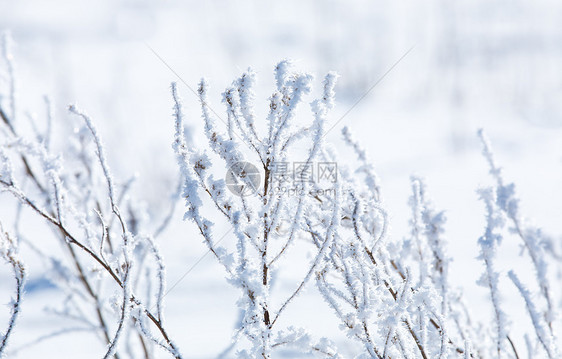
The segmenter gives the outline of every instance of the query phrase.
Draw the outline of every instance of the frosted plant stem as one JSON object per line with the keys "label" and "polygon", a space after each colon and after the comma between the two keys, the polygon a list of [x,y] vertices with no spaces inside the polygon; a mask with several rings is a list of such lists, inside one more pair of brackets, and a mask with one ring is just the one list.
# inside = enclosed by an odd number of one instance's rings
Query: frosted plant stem
{"label": "frosted plant stem", "polygon": [[7,328],[4,333],[0,333],[0,358],[4,358],[9,339],[14,330],[17,319],[21,311],[21,306],[25,280],[26,275],[24,266],[17,256],[15,242],[7,232],[5,232],[1,222],[0,223],[0,256],[9,263],[12,268],[16,285],[15,292],[15,296],[11,302],[11,314],[8,323]]}
{"label": "frosted plant stem", "polygon": [[526,289],[512,269],[508,274],[509,277],[519,291],[525,302],[530,318],[531,318],[536,335],[547,354],[549,358],[555,358],[556,348],[553,343],[553,339],[549,331],[543,325],[541,316],[536,307],[534,302],[531,297],[531,294],[527,288]]}
{"label": "frosted plant stem", "polygon": [[498,196],[498,206],[511,221],[516,232],[523,242],[532,261],[535,271],[536,278],[542,294],[546,301],[547,305],[545,316],[552,336],[553,332],[552,322],[556,316],[550,292],[550,284],[547,275],[548,269],[548,265],[545,259],[545,253],[543,239],[540,229],[530,226],[524,226],[524,219],[520,213],[519,208],[519,200],[515,193],[515,185],[512,183],[506,185],[502,173],[502,169],[496,163],[490,143],[482,128],[478,132],[483,148],[482,152],[489,165],[489,172],[496,181],[496,189]]}
{"label": "frosted plant stem", "polygon": [[17,115],[16,114],[16,91],[14,63],[13,59],[12,48],[12,41],[11,36],[8,32],[4,32],[2,40],[2,54],[3,58],[6,63],[8,72],[9,82],[9,94],[10,114],[11,120],[10,127],[13,127],[13,123],[15,123]]}

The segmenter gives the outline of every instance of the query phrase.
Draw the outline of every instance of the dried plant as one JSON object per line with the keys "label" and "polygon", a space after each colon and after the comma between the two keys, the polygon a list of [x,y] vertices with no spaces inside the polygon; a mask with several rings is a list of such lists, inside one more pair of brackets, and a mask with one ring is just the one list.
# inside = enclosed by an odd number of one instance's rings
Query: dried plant
{"label": "dried plant", "polygon": [[[307,139],[309,148],[302,166],[306,169],[312,166],[320,151],[326,114],[333,104],[333,91],[336,75],[331,73],[326,76],[322,98],[311,103],[314,119],[309,126],[297,126],[295,116],[296,108],[303,100],[303,96],[311,91],[311,75],[293,72],[288,61],[281,61],[275,69],[277,88],[270,99],[267,127],[264,136],[256,129],[253,106],[255,74],[252,70],[247,71],[222,93],[227,115],[227,132],[223,133],[216,127],[207,98],[207,82],[201,80],[198,90],[209,147],[222,161],[222,165],[233,170],[245,163],[256,160],[260,163],[264,176],[263,185],[256,186],[255,196],[232,195],[222,179],[215,179],[211,173],[211,161],[207,153],[190,150],[183,137],[184,121],[176,85],[172,83],[172,93],[175,104],[176,134],[174,147],[185,182],[183,195],[187,206],[186,216],[196,224],[209,249],[226,270],[231,284],[239,289],[241,296],[238,303],[245,315],[235,337],[245,336],[251,344],[249,348],[240,352],[239,356],[269,358],[275,349],[298,344],[304,352],[315,352],[337,357],[337,352],[326,340],[314,341],[300,329],[290,328],[277,329],[282,314],[308,282],[312,279],[329,251],[340,218],[336,200],[330,206],[331,215],[324,219],[324,231],[319,235],[317,250],[304,277],[300,282],[294,284],[296,290],[275,309],[271,304],[271,276],[295,240],[307,230],[307,213],[322,203],[321,199],[309,195],[310,183],[303,181],[298,183],[295,197],[280,195],[274,188],[274,166],[285,161],[293,143],[303,137]],[[213,222],[204,216],[200,210],[203,203],[201,192],[205,194],[221,216],[232,226],[237,243],[234,251],[220,245],[213,232]],[[251,176],[242,171],[235,174],[241,190],[254,187]],[[290,217],[291,224],[286,233],[281,234],[278,227]]]}
{"label": "dried plant", "polygon": [[15,295],[12,299],[10,304],[11,310],[11,315],[6,329],[4,333],[0,333],[0,358],[4,357],[8,343],[9,338],[14,329],[16,322],[21,310],[21,305],[24,288],[25,276],[26,278],[25,268],[19,258],[18,253],[17,243],[7,231],[6,233],[0,221],[0,255],[12,268],[16,286],[15,291]]}
{"label": "dried plant", "polygon": [[[538,339],[549,357],[556,353],[553,325],[553,302],[547,276],[545,250],[550,243],[537,228],[524,226],[512,185],[505,185],[483,136],[484,152],[497,186],[479,191],[486,205],[488,222],[485,233],[479,241],[485,272],[480,282],[489,289],[494,316],[494,340],[487,340],[484,323],[477,323],[472,318],[456,282],[449,280],[449,264],[451,259],[447,253],[444,212],[436,210],[429,196],[423,178],[411,177],[411,236],[403,240],[391,239],[388,234],[388,217],[385,211],[378,179],[366,154],[347,128],[342,131],[344,143],[357,155],[358,164],[350,167],[338,167],[337,179],[328,195],[318,196],[319,183],[300,184],[298,195],[270,191],[276,179],[276,164],[288,160],[289,153],[303,156],[300,150],[293,151],[291,146],[300,141],[309,146],[306,165],[311,167],[314,162],[339,163],[337,153],[323,141],[327,111],[333,106],[335,74],[330,74],[325,78],[322,98],[311,103],[314,121],[309,125],[296,126],[294,115],[295,107],[310,90],[311,76],[292,71],[289,61],[282,61],[275,68],[277,88],[271,97],[264,136],[256,129],[253,105],[255,75],[250,69],[222,93],[227,112],[226,133],[218,131],[213,115],[218,116],[208,103],[206,81],[200,81],[199,90],[206,136],[214,156],[222,160],[221,167],[236,168],[240,163],[257,162],[265,179],[256,185],[245,171],[235,173],[237,187],[259,189],[253,196],[231,195],[224,180],[213,178],[211,167],[216,163],[208,153],[189,149],[182,135],[183,117],[176,86],[172,83],[172,94],[175,102],[176,136],[174,146],[185,181],[184,192],[187,208],[186,216],[196,224],[210,250],[227,271],[231,283],[240,289],[244,318],[234,338],[245,335],[252,348],[239,352],[242,357],[269,358],[277,347],[298,343],[302,350],[326,356],[341,356],[332,344],[323,346],[301,342],[302,336],[309,337],[304,329],[290,335],[274,334],[279,318],[303,287],[314,279],[319,292],[339,320],[343,331],[363,347],[362,357],[383,358],[520,357],[513,339],[509,335],[498,287],[502,275],[494,266],[504,216],[510,220],[529,253],[546,307],[544,311],[512,272],[508,274],[524,299]],[[304,278],[278,309],[272,309],[270,275],[280,257],[291,255],[287,250],[296,238],[307,239],[316,249]],[[211,204],[233,228],[238,241],[235,250],[220,246],[212,229],[215,224],[200,213],[205,204]],[[291,224],[288,231],[278,232],[279,224],[288,219]],[[276,243],[282,250],[271,251]]]}
{"label": "dried plant", "polygon": [[[13,109],[10,114],[0,108],[2,127],[0,186],[2,192],[9,192],[19,203],[17,212],[28,209],[27,215],[18,214],[15,225],[19,238],[42,258],[53,283],[66,295],[62,305],[49,308],[52,314],[80,324],[74,329],[90,331],[100,336],[107,346],[104,358],[139,357],[151,358],[153,343],[164,348],[176,358],[182,357],[165,329],[163,314],[163,296],[165,285],[164,264],[153,237],[162,231],[162,227],[149,228],[141,202],[129,195],[132,179],[118,186],[113,178],[108,165],[104,146],[92,120],[74,105],[68,109],[83,122],[70,141],[64,157],[55,155],[50,145],[51,117],[49,112],[47,129],[30,137],[20,135]],[[35,244],[37,233],[28,234],[22,223],[30,213],[44,220],[52,230],[51,238],[57,239],[68,256],[62,258],[41,250]],[[119,343],[125,340],[130,343],[127,347],[139,348],[126,355]],[[18,309],[22,278],[16,275],[18,282]],[[70,329],[59,331],[66,334]]]}
{"label": "dried plant", "polygon": [[[348,352],[359,358],[522,358],[523,341],[530,356],[557,358],[557,299],[548,265],[560,259],[555,242],[523,217],[514,184],[507,184],[483,133],[479,132],[494,184],[477,191],[485,206],[486,225],[478,242],[483,269],[480,281],[490,296],[490,321],[481,323],[473,319],[458,282],[450,277],[445,214],[434,206],[423,178],[411,176],[409,236],[403,239],[393,238],[379,180],[365,151],[346,127],[342,132],[342,141],[357,161],[344,167],[336,150],[324,142],[328,114],[334,105],[336,73],[326,75],[320,97],[312,102],[309,120],[299,111],[312,89],[313,76],[293,70],[291,62],[284,59],[275,68],[276,87],[269,99],[266,121],[258,121],[254,105],[256,74],[248,69],[221,94],[227,116],[222,120],[207,99],[208,85],[203,79],[197,88],[208,151],[196,149],[185,137],[185,119],[176,83],[171,85],[175,125],[173,148],[181,173],[181,195],[186,207],[185,216],[226,273],[228,282],[238,290],[242,317],[233,335],[232,344],[220,357],[271,358],[290,349],[294,356],[344,357],[334,343],[339,338],[316,338],[308,328],[296,328],[286,314],[306,287],[314,288],[334,315],[352,345]],[[168,331],[164,316],[165,262],[158,248],[158,237],[171,221],[173,210],[163,218],[150,218],[143,210],[142,202],[131,195],[132,178],[121,183],[112,176],[107,153],[93,120],[75,105],[68,108],[79,125],[63,155],[57,154],[52,136],[55,116],[47,98],[45,124],[32,119],[30,127],[21,122],[16,99],[14,68],[7,44],[2,56],[7,69],[8,88],[0,90],[0,188],[17,200],[12,235],[0,227],[0,253],[12,268],[16,286],[8,328],[0,340],[0,355],[4,354],[20,310],[25,272],[16,250],[20,244],[38,253],[65,300],[50,312],[76,325],[44,336],[33,342],[79,330],[97,334],[106,346],[103,358],[154,358],[158,347],[174,358],[183,358]],[[518,274],[522,267],[502,272],[497,263],[503,241],[517,236],[531,265],[535,283],[524,284]],[[515,338],[509,324],[510,313],[501,299],[500,284],[504,281],[514,285],[533,330],[522,339]],[[47,252],[36,245],[38,234],[24,224],[33,216],[42,220],[53,232],[40,234],[59,242],[67,256]],[[304,271],[293,283],[289,293],[275,290],[274,277],[297,259]],[[320,165],[332,164],[328,183],[306,177],[316,169],[320,174]],[[217,236],[217,228],[228,227],[229,242]],[[312,254],[305,261],[300,256],[303,248]],[[165,205],[174,208],[175,198]],[[299,164],[288,171],[287,164]],[[224,121],[223,131],[216,119]]]}

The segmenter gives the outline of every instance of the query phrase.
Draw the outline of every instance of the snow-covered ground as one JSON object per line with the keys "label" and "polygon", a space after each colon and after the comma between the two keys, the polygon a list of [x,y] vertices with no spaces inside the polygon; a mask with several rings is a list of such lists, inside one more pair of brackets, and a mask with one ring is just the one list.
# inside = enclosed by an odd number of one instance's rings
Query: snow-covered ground
{"label": "snow-covered ground", "polygon": [[[475,131],[485,127],[507,179],[516,183],[524,213],[560,241],[562,236],[562,3],[554,1],[407,1],[403,2],[325,1],[236,2],[218,1],[102,1],[88,2],[27,0],[23,1],[0,0],[0,28],[11,30],[15,42],[18,106],[43,116],[43,94],[50,94],[55,102],[57,142],[64,143],[66,129],[76,120],[66,114],[66,105],[76,102],[94,118],[106,143],[110,164],[117,177],[126,178],[136,172],[140,176],[135,192],[146,199],[150,215],[159,216],[164,209],[160,199],[171,194],[177,171],[171,146],[173,135],[172,103],[169,89],[171,81],[177,81],[197,143],[202,127],[197,99],[183,82],[194,88],[201,76],[209,78],[211,106],[222,111],[220,92],[249,65],[259,73],[257,111],[263,119],[274,82],[272,69],[282,58],[293,58],[300,69],[316,73],[316,91],[325,72],[335,70],[342,76],[337,86],[337,104],[329,119],[335,126],[327,138],[338,147],[341,128],[347,125],[367,150],[382,182],[383,198],[391,218],[391,239],[408,236],[410,174],[424,175],[437,207],[446,210],[449,251],[453,258],[451,278],[464,290],[477,318],[489,321],[491,311],[485,289],[475,285],[482,271],[476,241],[484,230],[484,205],[477,200],[476,188],[492,182]],[[182,207],[159,243],[167,264],[169,288],[192,269],[167,296],[167,317],[174,338],[189,358],[214,358],[228,345],[238,314],[236,307],[237,293],[226,283],[222,269],[209,254],[192,267],[207,251],[191,224],[182,222]],[[29,253],[29,284],[21,318],[10,345],[13,351],[42,336],[72,325],[44,311],[44,306],[55,306],[62,297],[42,276],[40,261]],[[335,337],[349,355],[354,352],[312,285],[287,312],[288,320],[309,327],[314,335]],[[8,355],[15,358],[99,358],[104,348],[97,340],[79,332],[54,338]],[[302,274],[295,257],[295,265],[282,274],[276,287],[279,293],[290,293],[293,280]],[[502,249],[502,269],[522,263],[516,241]],[[0,266],[0,304],[8,303],[12,284],[5,266]],[[0,193],[0,218],[12,218],[8,198]],[[42,242],[40,224],[28,234],[43,248],[56,245]],[[521,311],[520,302],[511,303],[514,289],[504,288],[509,306]],[[511,317],[516,332],[520,335],[528,324]],[[313,312],[316,320],[302,323],[302,312]],[[347,114],[348,110],[384,76],[380,82]],[[0,324],[7,320],[7,308],[0,311]],[[341,166],[351,160],[343,155]]]}

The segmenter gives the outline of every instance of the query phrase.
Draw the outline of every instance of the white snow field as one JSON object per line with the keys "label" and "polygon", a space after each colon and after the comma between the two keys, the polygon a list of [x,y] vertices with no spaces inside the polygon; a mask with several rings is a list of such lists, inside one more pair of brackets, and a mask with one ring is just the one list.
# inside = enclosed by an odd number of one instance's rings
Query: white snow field
{"label": "white snow field", "polygon": [[[78,120],[67,112],[68,105],[76,103],[92,117],[105,144],[110,169],[121,184],[135,173],[138,178],[131,192],[143,199],[147,215],[162,219],[177,182],[178,168],[173,148],[174,124],[170,83],[176,81],[194,146],[207,147],[196,89],[201,76],[208,79],[210,107],[225,115],[221,92],[249,66],[257,73],[256,122],[259,129],[265,129],[268,101],[275,86],[273,67],[284,58],[292,58],[297,69],[315,74],[312,91],[297,115],[297,121],[313,121],[307,104],[321,94],[323,77],[330,69],[341,75],[335,88],[337,104],[328,117],[328,140],[340,154],[338,167],[354,164],[354,155],[344,148],[340,130],[346,125],[366,150],[381,183],[382,201],[389,214],[388,242],[410,237],[410,175],[422,176],[437,209],[446,211],[445,237],[450,257],[449,280],[462,289],[474,318],[491,327],[494,315],[487,288],[475,284],[485,270],[479,255],[478,238],[484,234],[486,219],[485,204],[478,199],[477,188],[494,184],[476,132],[485,129],[507,182],[515,182],[523,213],[562,246],[562,3],[555,1],[412,1],[259,1],[102,0],[89,2],[25,0],[0,0],[0,30],[11,30],[16,80],[16,100],[22,124],[28,116],[45,117],[44,94],[54,99],[54,146],[61,149]],[[169,227],[157,241],[166,266],[167,286],[165,313],[168,331],[186,358],[217,358],[229,346],[239,318],[238,291],[227,282],[225,270],[210,253],[194,224],[183,220],[186,205],[180,200]],[[53,313],[66,298],[46,276],[44,260],[23,243],[20,253],[27,267],[28,281],[19,319],[6,351],[6,358],[102,358],[107,349],[100,337],[79,329],[82,323]],[[536,277],[518,239],[508,234],[498,252],[499,289],[521,357],[527,357],[523,334],[535,335],[524,302],[506,273],[514,267],[522,282],[533,285]],[[286,310],[279,325],[304,327],[316,337],[327,337],[336,343],[343,356],[352,358],[363,352],[361,346],[350,340],[312,282]],[[308,270],[303,264],[315,254],[298,241],[273,282],[272,302],[278,306]],[[62,255],[63,251],[46,223],[30,215],[21,232],[38,248]],[[2,263],[0,267],[0,333],[9,319],[14,284],[9,265]],[[0,192],[0,219],[9,229],[16,215],[11,195]],[[561,297],[562,267],[553,261],[548,269],[556,299]],[[218,220],[214,233],[227,245],[236,243],[228,223]],[[273,357],[303,357],[288,350],[276,352]],[[0,86],[7,82],[4,62],[0,61]],[[168,358],[170,354],[156,347],[155,358]],[[227,169],[215,168],[215,175],[223,179]],[[548,357],[537,347],[535,358]],[[225,353],[225,358],[236,357],[236,350]]]}

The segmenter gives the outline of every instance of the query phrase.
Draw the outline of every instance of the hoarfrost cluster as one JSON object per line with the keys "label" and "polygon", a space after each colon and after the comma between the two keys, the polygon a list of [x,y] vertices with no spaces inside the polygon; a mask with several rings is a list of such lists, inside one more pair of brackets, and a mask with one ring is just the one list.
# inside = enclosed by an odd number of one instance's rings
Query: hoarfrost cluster
{"label": "hoarfrost cluster", "polygon": [[[0,91],[0,186],[3,200],[11,195],[15,223],[0,222],[0,255],[12,268],[15,285],[9,322],[0,335],[0,356],[9,353],[8,340],[17,330],[17,318],[25,313],[25,258],[20,257],[17,247],[28,246],[42,258],[46,272],[66,298],[63,303],[46,303],[48,310],[71,325],[68,330],[92,333],[107,346],[102,358],[151,358],[163,355],[179,358],[189,357],[189,339],[168,332],[165,319],[166,263],[160,249],[159,236],[172,219],[176,199],[183,201],[185,216],[194,226],[193,235],[199,236],[224,270],[227,282],[238,291],[238,305],[242,315],[232,337],[232,345],[221,357],[270,358],[288,348],[305,356],[344,358],[337,346],[338,338],[322,338],[283,319],[305,289],[314,290],[338,321],[357,358],[522,358],[525,351],[539,357],[557,358],[557,311],[560,301],[553,289],[551,267],[558,265],[557,243],[525,219],[513,184],[506,181],[482,130],[479,134],[493,184],[478,191],[486,221],[481,237],[473,242],[479,246],[483,272],[479,282],[489,293],[490,322],[476,323],[463,299],[461,284],[450,277],[445,213],[433,203],[423,177],[411,176],[409,236],[403,239],[393,238],[384,201],[384,191],[368,155],[347,127],[342,130],[342,142],[356,158],[345,167],[335,148],[325,143],[328,112],[333,108],[337,75],[331,72],[324,78],[320,97],[309,104],[311,117],[297,116],[297,108],[306,106],[313,82],[312,75],[296,71],[289,60],[280,61],[274,69],[276,87],[269,98],[266,120],[258,119],[255,109],[256,73],[249,69],[223,91],[224,120],[213,108],[208,97],[208,83],[202,79],[197,88],[207,145],[197,149],[185,134],[186,120],[177,83],[171,85],[174,130],[173,147],[181,179],[181,194],[169,200],[170,213],[154,219],[145,212],[143,202],[130,193],[135,177],[123,181],[112,177],[108,157],[94,120],[76,105],[69,106],[77,128],[62,156],[52,145],[51,131],[57,116],[46,99],[46,118],[29,126],[22,122],[17,104],[13,60],[6,40],[2,53],[7,86]],[[318,195],[319,183],[302,180],[293,196],[274,191],[274,163],[289,161],[294,154],[302,157],[305,170],[318,162],[339,163],[331,192]],[[524,339],[512,336],[509,313],[503,304],[499,282],[512,283],[523,300],[521,309],[533,323]],[[262,177],[253,195],[239,195],[216,173],[243,163],[256,163]],[[302,277],[293,283],[290,293],[281,297],[275,289],[274,274],[284,270],[304,244],[311,252]],[[516,268],[502,274],[496,264],[503,241],[517,236],[533,268]],[[25,219],[32,216],[53,230],[47,238],[56,240],[66,253],[65,257],[39,249],[34,238],[27,235]],[[215,228],[226,225],[232,228],[233,245],[223,244]],[[236,173],[239,187],[254,185],[243,170]],[[536,280],[525,284],[517,273],[527,270],[533,271]],[[42,340],[67,333],[46,333]]]}

